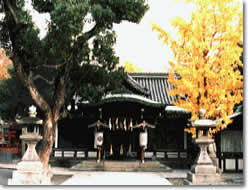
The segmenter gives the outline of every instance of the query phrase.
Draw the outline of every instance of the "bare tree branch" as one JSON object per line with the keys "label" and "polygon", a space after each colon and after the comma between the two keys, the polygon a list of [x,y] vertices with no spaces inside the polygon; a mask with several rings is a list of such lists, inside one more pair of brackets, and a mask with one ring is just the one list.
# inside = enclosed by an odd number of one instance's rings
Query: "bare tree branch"
{"label": "bare tree branch", "polygon": [[85,33],[82,34],[82,35],[77,38],[78,39],[76,45],[80,47],[80,45],[81,45],[86,41],[87,41],[97,33],[100,27],[100,26],[97,22],[94,27],[89,31]]}
{"label": "bare tree branch", "polygon": [[50,65],[42,64],[44,65],[39,65],[35,67],[36,69],[42,67],[54,69],[58,69],[62,67],[67,63],[65,62],[60,64],[54,65]]}
{"label": "bare tree branch", "polygon": [[9,1],[10,0],[4,0],[4,1],[12,16],[15,22],[15,24],[18,24],[19,23],[16,15]]}
{"label": "bare tree branch", "polygon": [[60,111],[63,105],[64,105],[65,99],[65,93],[66,85],[69,80],[69,75],[72,67],[72,63],[71,60],[73,59],[73,55],[66,60],[67,63],[63,72],[59,78],[57,88],[56,86],[55,95],[55,102],[53,108],[54,121],[56,122],[59,119],[60,115]]}
{"label": "bare tree branch", "polygon": [[16,72],[17,76],[22,83],[29,91],[32,98],[42,111],[47,112],[45,111],[51,112],[50,106],[48,104],[39,92],[38,90],[31,79],[32,75],[32,72],[28,77],[24,71],[22,66],[19,62],[18,64],[18,60],[15,60],[14,62],[16,70]]}
{"label": "bare tree branch", "polygon": [[47,84],[52,85],[54,84],[54,80],[50,81],[44,77],[38,74],[34,76],[34,78],[33,76],[31,80],[34,81],[40,79],[46,82]]}

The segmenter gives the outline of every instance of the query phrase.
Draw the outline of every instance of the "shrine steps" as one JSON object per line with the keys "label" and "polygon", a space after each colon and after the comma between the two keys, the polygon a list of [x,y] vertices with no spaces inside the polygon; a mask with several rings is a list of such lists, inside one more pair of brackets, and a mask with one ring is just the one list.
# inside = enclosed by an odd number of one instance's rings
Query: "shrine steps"
{"label": "shrine steps", "polygon": [[80,163],[75,165],[71,167],[71,170],[80,171],[102,171],[131,172],[168,172],[172,171],[172,169],[166,165],[162,164],[158,161],[146,161],[143,163],[137,160],[138,161],[115,161],[105,160],[98,163],[94,160],[85,160]]}

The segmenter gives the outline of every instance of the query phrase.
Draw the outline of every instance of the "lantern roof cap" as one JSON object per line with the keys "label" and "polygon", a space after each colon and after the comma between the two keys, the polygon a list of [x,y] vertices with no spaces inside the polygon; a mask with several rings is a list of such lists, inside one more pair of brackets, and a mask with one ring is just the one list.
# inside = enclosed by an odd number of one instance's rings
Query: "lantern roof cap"
{"label": "lantern roof cap", "polygon": [[33,105],[32,104],[29,108],[29,117],[17,118],[16,119],[17,124],[37,124],[41,125],[43,124],[43,120],[40,119],[36,117],[37,113],[36,111],[36,107]]}
{"label": "lantern roof cap", "polygon": [[16,119],[17,124],[35,124],[42,125],[43,124],[43,120],[40,119],[35,117],[24,117],[20,119]]}
{"label": "lantern roof cap", "polygon": [[192,126],[198,128],[196,127],[201,128],[206,128],[215,127],[217,126],[217,122],[215,120],[205,119],[199,119],[201,120],[196,120],[192,122]]}

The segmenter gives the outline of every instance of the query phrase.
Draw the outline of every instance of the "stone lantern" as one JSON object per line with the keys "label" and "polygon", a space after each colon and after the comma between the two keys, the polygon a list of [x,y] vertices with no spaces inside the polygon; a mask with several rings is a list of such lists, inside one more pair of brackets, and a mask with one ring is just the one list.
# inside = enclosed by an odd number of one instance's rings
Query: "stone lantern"
{"label": "stone lantern", "polygon": [[39,133],[39,126],[43,124],[42,120],[36,117],[37,113],[36,111],[36,107],[32,105],[32,106],[29,107],[29,117],[25,117],[21,119],[16,119],[16,122],[21,125],[24,125],[22,132],[23,130],[23,132],[19,139],[23,140],[27,145],[27,149],[22,158],[21,162],[18,163],[16,167],[17,170],[13,172],[13,174],[12,179],[9,179],[8,184],[11,185],[46,185],[50,184],[50,179],[45,178],[42,174],[43,170],[43,166],[37,153],[35,148],[37,143],[42,139],[42,137]]}
{"label": "stone lantern", "polygon": [[215,121],[207,119],[204,118],[205,112],[205,110],[200,110],[200,119],[193,122],[192,123],[192,127],[196,128],[196,138],[194,139],[194,143],[198,145],[200,149],[200,151],[195,161],[195,162],[191,168],[191,170],[187,175],[187,179],[183,182],[187,185],[215,185],[220,183],[221,181],[221,176],[218,172],[217,168],[213,163],[207,151],[210,144],[214,143],[214,139],[212,139],[209,135],[209,128],[214,128],[218,125]]}

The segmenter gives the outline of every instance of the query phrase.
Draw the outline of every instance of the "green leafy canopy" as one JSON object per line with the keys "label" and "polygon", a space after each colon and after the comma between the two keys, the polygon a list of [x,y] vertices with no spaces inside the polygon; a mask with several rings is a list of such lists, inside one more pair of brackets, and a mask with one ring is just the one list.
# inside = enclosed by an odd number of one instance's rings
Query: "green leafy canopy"
{"label": "green leafy canopy", "polygon": [[[59,83],[62,76],[66,81],[66,86],[65,105],[71,101],[73,95],[77,94],[86,100],[96,101],[105,94],[119,86],[124,72],[123,69],[118,67],[119,59],[115,54],[113,46],[116,41],[116,35],[113,29],[113,24],[119,24],[124,21],[139,23],[149,7],[146,0],[2,0],[0,3],[0,14],[3,15],[0,21],[0,44],[10,56],[16,70],[20,64],[26,76],[32,79],[39,92],[46,101],[52,106],[58,97]],[[33,21],[30,11],[25,8],[25,4],[31,1],[34,10],[40,13],[46,13],[51,15],[47,25],[47,32],[44,38],[39,37],[39,30]],[[89,29],[85,30],[89,26],[89,23],[93,26]]]}

